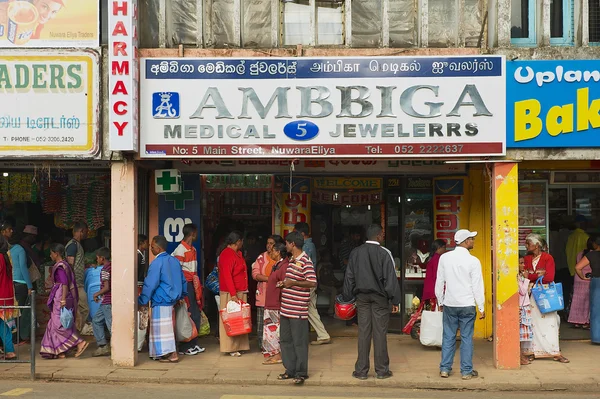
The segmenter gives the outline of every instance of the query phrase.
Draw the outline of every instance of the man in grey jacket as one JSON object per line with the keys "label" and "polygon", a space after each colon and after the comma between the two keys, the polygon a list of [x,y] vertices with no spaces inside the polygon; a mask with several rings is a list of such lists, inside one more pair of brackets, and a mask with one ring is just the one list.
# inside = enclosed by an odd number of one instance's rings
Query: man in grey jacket
{"label": "man in grey jacket", "polygon": [[343,297],[346,302],[355,297],[358,314],[358,357],[352,377],[366,381],[370,367],[369,359],[372,339],[373,341],[376,378],[385,379],[393,375],[389,368],[389,359],[387,345],[387,335],[390,313],[398,313],[401,294],[395,271],[395,266],[392,253],[381,245],[385,237],[384,231],[380,225],[374,224],[367,229],[367,242],[352,251],[345,276],[343,291]]}

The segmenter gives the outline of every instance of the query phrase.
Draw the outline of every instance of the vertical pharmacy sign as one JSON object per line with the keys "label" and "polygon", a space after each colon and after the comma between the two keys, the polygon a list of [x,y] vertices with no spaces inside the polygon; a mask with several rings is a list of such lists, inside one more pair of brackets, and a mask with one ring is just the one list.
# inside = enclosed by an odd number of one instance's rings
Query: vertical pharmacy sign
{"label": "vertical pharmacy sign", "polygon": [[119,151],[137,151],[138,127],[138,79],[139,73],[137,51],[138,43],[137,12],[138,14],[137,0],[114,0],[109,2],[109,62],[110,66],[109,85],[109,144],[110,150]]}

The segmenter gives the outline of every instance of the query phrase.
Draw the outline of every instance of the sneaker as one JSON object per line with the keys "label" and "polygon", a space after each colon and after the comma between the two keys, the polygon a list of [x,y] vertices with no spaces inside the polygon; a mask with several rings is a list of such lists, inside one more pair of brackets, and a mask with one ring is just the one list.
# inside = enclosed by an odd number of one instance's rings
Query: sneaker
{"label": "sneaker", "polygon": [[198,345],[196,345],[194,349],[196,350],[198,354],[201,353],[205,352],[206,349],[202,347],[201,347]]}
{"label": "sneaker", "polygon": [[440,371],[440,377],[443,378],[449,378],[449,372],[445,371]]}
{"label": "sneaker", "polygon": [[313,341],[312,340],[311,345],[324,345],[329,344],[331,343],[331,339],[326,339],[324,340],[319,340]]}
{"label": "sneaker", "polygon": [[392,371],[388,371],[387,373],[380,375],[379,374],[375,377],[380,380],[387,379],[393,376],[393,372]]}
{"label": "sneaker", "polygon": [[94,353],[91,355],[94,357],[99,357],[106,356],[110,355],[110,350],[107,345],[99,347],[98,347]]}
{"label": "sneaker", "polygon": [[184,355],[191,356],[197,355],[199,353],[195,347],[189,349],[184,352],[179,352],[180,355]]}
{"label": "sneaker", "polygon": [[354,371],[352,374],[352,377],[360,380],[366,380],[369,378],[365,375],[358,374]]}
{"label": "sneaker", "polygon": [[479,376],[477,371],[473,370],[470,374],[462,375],[462,380],[470,380]]}

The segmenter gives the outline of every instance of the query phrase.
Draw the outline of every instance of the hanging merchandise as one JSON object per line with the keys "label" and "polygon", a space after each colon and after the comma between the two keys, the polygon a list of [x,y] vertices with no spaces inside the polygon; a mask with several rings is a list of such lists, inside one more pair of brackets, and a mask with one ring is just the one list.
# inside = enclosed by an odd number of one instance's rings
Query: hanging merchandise
{"label": "hanging merchandise", "polygon": [[41,185],[41,200],[43,212],[46,214],[56,214],[61,211],[61,207],[63,188],[63,181],[56,179],[43,179]]}
{"label": "hanging merchandise", "polygon": [[16,202],[29,202],[36,203],[38,199],[38,189],[37,184],[34,180],[34,175],[29,173],[12,173],[7,176],[0,177],[0,196],[2,200]]}

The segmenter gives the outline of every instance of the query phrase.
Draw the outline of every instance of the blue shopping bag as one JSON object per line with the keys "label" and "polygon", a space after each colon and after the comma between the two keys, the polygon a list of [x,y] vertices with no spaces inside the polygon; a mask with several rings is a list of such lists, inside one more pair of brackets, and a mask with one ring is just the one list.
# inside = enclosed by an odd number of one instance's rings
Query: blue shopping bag
{"label": "blue shopping bag", "polygon": [[564,300],[562,287],[561,283],[556,284],[553,282],[545,286],[542,283],[543,277],[539,277],[532,289],[532,295],[539,309],[542,314],[563,310],[564,308]]}
{"label": "blue shopping bag", "polygon": [[219,286],[218,265],[217,267],[216,265],[206,278],[205,283],[205,287],[209,289],[213,294],[218,295],[219,295],[220,291]]}

